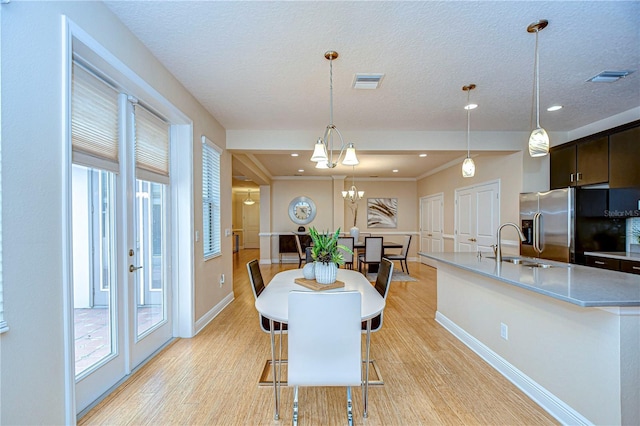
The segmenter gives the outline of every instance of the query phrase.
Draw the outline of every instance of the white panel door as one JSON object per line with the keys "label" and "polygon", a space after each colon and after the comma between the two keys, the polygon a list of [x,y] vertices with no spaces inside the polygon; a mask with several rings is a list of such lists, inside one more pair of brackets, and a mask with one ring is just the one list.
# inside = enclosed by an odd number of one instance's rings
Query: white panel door
{"label": "white panel door", "polygon": [[260,202],[256,202],[252,205],[247,205],[243,204],[243,226],[244,248],[249,249],[255,249],[260,248],[259,234],[260,226]]}
{"label": "white panel door", "polygon": [[500,205],[499,198],[499,186],[498,182],[493,182],[477,188],[476,193],[477,216],[476,225],[476,250],[492,252],[491,245],[496,244],[496,235],[499,224],[499,209]]}
{"label": "white panel door", "polygon": [[476,239],[476,202],[475,191],[472,189],[465,189],[460,191],[456,191],[456,216],[457,220],[456,227],[456,251],[461,252],[470,252],[475,251],[476,247],[475,243]]}
{"label": "white panel door", "polygon": [[435,195],[421,198],[420,223],[420,250],[423,252],[439,252],[443,251],[443,241],[442,237],[443,229],[443,194],[437,194]]}
{"label": "white panel door", "polygon": [[456,220],[456,250],[461,252],[492,251],[491,245],[496,244],[496,234],[500,219],[499,214],[500,207],[499,190],[499,182],[495,181],[475,186],[456,190],[455,194]]}
{"label": "white panel door", "polygon": [[441,252],[444,250],[443,237],[443,227],[444,229],[443,220],[443,193],[432,197],[431,206],[431,231],[432,235],[431,240],[431,252]]}

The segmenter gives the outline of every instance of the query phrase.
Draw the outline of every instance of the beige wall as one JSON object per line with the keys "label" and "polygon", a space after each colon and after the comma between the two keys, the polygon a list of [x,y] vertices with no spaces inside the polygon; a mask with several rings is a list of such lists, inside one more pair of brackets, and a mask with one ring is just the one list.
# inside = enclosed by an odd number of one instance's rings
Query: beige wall
{"label": "beige wall", "polygon": [[[356,181],[357,189],[365,191],[365,199],[359,201],[357,224],[361,232],[369,232],[376,235],[381,235],[392,241],[402,242],[401,234],[417,232],[418,200],[416,196],[416,181],[377,181]],[[272,204],[271,215],[271,232],[276,234],[296,231],[299,226],[290,220],[288,213],[288,205],[295,196],[306,196],[312,199],[316,205],[317,211],[316,218],[309,224],[305,226],[307,230],[312,226],[321,231],[328,230],[332,231],[340,227],[343,232],[348,232],[353,224],[353,216],[351,210],[340,195],[336,198],[334,192],[333,180],[329,179],[320,180],[314,179],[298,179],[294,180],[275,180],[272,185],[271,200]],[[398,228],[367,228],[367,203],[366,198],[398,198]],[[344,210],[344,219],[343,223],[337,223],[333,213],[335,202],[339,202]],[[277,236],[273,236],[271,240],[271,259],[278,259],[278,245]],[[413,257],[417,256],[418,237],[414,234],[408,256]],[[350,181],[344,183],[345,187],[352,185]],[[338,193],[342,188],[337,188]]]}
{"label": "beige wall", "polygon": [[[455,190],[500,179],[500,223],[509,222],[519,222],[519,194],[522,190],[523,182],[523,152],[517,152],[512,154],[500,155],[481,155],[474,158],[476,166],[476,172],[474,178],[463,178],[461,174],[461,164],[454,166],[422,179],[417,182],[417,194],[418,198],[440,193],[444,193],[444,234],[454,236],[455,224]],[[453,239],[447,238],[444,242],[444,251],[454,251]],[[505,237],[509,239],[514,237],[505,232]],[[509,248],[507,252],[514,250],[514,248]]]}

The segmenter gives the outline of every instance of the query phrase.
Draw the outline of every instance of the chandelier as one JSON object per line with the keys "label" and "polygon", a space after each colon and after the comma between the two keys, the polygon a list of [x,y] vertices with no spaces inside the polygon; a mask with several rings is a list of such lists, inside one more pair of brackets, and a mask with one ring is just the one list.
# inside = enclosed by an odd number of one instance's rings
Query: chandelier
{"label": "chandelier", "polygon": [[[344,140],[340,132],[333,123],[333,80],[332,61],[338,57],[338,53],[334,51],[328,51],[323,55],[329,60],[330,66],[330,121],[325,130],[323,138],[319,138],[315,145],[311,161],[316,162],[316,168],[326,169],[336,167],[338,162],[344,157],[342,164],[348,166],[354,166],[359,164],[356,154],[355,148],[353,143],[345,144]],[[340,141],[339,153],[334,162],[334,134],[336,134]]]}
{"label": "chandelier", "polygon": [[255,202],[251,197],[251,193],[249,189],[248,192],[248,197],[242,202],[246,205],[250,205],[248,206],[255,204]]}
{"label": "chandelier", "polygon": [[[342,191],[343,198],[351,203],[355,203],[364,197],[364,191],[359,191],[355,185],[355,171],[354,169],[354,174],[352,180],[352,185],[348,191]],[[353,168],[355,169],[355,166]]]}
{"label": "chandelier", "polygon": [[473,160],[470,156],[470,111],[478,106],[469,102],[470,91],[476,88],[476,84],[468,84],[470,85],[463,86],[462,90],[467,92],[467,102],[464,108],[467,110],[467,156],[464,161],[462,165],[462,175],[464,178],[473,177],[475,174],[475,164]]}
{"label": "chandelier", "polygon": [[535,33],[536,37],[534,67],[534,75],[535,95],[534,99],[536,111],[536,128],[531,132],[529,140],[529,152],[531,157],[539,157],[547,155],[549,151],[549,137],[545,129],[540,126],[539,117],[539,65],[538,42],[538,33],[548,26],[548,20],[541,20],[531,24],[527,28],[527,32],[531,33]]}

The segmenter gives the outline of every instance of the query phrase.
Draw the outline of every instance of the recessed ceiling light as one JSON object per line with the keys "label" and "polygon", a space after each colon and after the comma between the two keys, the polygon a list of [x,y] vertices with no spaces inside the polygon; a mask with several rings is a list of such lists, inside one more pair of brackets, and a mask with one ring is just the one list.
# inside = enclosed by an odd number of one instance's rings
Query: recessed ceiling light
{"label": "recessed ceiling light", "polygon": [[474,109],[478,107],[478,105],[473,103],[471,103],[467,105],[463,108],[466,110],[470,110]]}
{"label": "recessed ceiling light", "polygon": [[586,81],[593,82],[614,82],[624,77],[625,77],[634,72],[633,70],[623,70],[619,71],[604,71]]}
{"label": "recessed ceiling light", "polygon": [[423,153],[418,156],[420,157],[427,157],[428,154],[424,153]]}
{"label": "recessed ceiling light", "polygon": [[554,105],[549,107],[548,106],[547,111],[551,112],[556,111],[557,111],[563,108],[563,106],[561,105]]}
{"label": "recessed ceiling light", "polygon": [[304,171],[304,169],[298,169],[299,174],[300,173],[303,173]]}
{"label": "recessed ceiling light", "polygon": [[297,153],[292,153],[291,156],[293,157],[297,157],[300,155]]}
{"label": "recessed ceiling light", "polygon": [[397,169],[392,170],[393,173],[397,173],[400,171]]}

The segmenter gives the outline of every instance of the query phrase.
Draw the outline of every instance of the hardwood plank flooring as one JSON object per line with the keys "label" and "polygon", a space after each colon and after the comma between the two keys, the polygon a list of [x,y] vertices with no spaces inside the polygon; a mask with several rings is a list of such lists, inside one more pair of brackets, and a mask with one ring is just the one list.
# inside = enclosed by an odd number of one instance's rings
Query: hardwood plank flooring
{"label": "hardwood plank flooring", "polygon": [[[382,330],[371,335],[371,356],[378,364],[385,382],[383,387],[371,387],[369,391],[369,418],[363,419],[361,389],[353,389],[354,421],[356,425],[546,425],[558,422],[438,324],[434,321],[436,306],[436,274],[434,268],[413,262],[409,269],[418,282],[391,282]],[[80,420],[79,425],[270,425],[291,424],[292,388],[282,388],[281,421],[274,421],[273,389],[256,385],[265,361],[270,358],[269,336],[260,330],[245,264],[259,255],[258,250],[242,250],[234,255],[234,301],[194,338],[177,340],[142,368]],[[300,388],[300,425],[337,425],[346,423],[346,389],[330,388]],[[280,270],[295,268],[298,264],[260,265],[266,283]]]}

